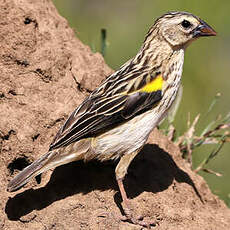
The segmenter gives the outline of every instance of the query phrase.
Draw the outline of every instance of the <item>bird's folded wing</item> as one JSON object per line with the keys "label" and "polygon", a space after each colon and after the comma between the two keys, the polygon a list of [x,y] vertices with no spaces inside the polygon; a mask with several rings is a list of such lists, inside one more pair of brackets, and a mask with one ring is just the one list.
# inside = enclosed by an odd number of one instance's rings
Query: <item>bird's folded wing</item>
{"label": "bird's folded wing", "polygon": [[[50,150],[69,145],[70,144],[83,138],[96,136],[107,131],[144,112],[151,109],[158,104],[162,97],[162,85],[163,79],[161,75],[158,74],[153,77],[151,76],[142,76],[139,81],[139,86],[136,81],[133,82],[134,86],[129,82],[125,84],[120,84],[121,87],[106,87],[106,81],[105,83],[105,89],[103,93],[93,92],[69,117],[57,134],[50,146]],[[121,89],[123,90],[116,90]]]}

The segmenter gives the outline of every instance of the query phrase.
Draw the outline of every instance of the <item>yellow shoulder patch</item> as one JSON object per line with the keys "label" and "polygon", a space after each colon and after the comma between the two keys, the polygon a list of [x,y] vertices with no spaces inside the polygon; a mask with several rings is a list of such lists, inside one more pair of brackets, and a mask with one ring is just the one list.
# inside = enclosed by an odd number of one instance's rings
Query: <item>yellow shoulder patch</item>
{"label": "yellow shoulder patch", "polygon": [[163,77],[160,75],[158,75],[154,80],[150,82],[138,91],[141,92],[151,93],[158,90],[162,90],[163,82]]}

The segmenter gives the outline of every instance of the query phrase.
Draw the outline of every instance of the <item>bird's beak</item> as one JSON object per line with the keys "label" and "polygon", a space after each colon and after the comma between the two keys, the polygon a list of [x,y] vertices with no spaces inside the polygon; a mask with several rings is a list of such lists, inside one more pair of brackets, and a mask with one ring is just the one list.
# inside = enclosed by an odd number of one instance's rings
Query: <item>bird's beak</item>
{"label": "bird's beak", "polygon": [[193,37],[209,36],[216,36],[217,34],[213,28],[206,23],[204,21],[200,20],[200,25],[197,26],[193,31]]}

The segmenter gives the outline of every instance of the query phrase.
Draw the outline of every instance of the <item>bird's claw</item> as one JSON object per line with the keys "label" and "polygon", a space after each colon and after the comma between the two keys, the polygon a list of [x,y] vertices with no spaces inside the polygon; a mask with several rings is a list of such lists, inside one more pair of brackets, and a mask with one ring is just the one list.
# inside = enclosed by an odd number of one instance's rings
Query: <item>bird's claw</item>
{"label": "bird's claw", "polygon": [[143,221],[144,217],[142,216],[141,215],[135,218],[132,214],[133,213],[131,208],[129,204],[126,204],[127,207],[123,208],[125,215],[124,215],[119,219],[122,221],[131,223],[137,225],[139,225],[146,228],[150,229],[152,227],[150,226],[154,226],[156,225],[155,221]]}

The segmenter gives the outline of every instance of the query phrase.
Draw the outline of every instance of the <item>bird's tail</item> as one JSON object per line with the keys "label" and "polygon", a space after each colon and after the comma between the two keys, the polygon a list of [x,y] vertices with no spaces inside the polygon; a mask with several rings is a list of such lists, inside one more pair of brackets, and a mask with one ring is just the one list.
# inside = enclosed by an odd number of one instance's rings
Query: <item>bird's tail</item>
{"label": "bird's tail", "polygon": [[9,182],[7,189],[7,191],[12,192],[20,188],[24,185],[31,179],[36,176],[52,168],[74,161],[82,159],[82,155],[80,154],[75,153],[67,154],[62,154],[57,150],[52,150],[54,151],[50,151],[24,169],[14,178]]}

